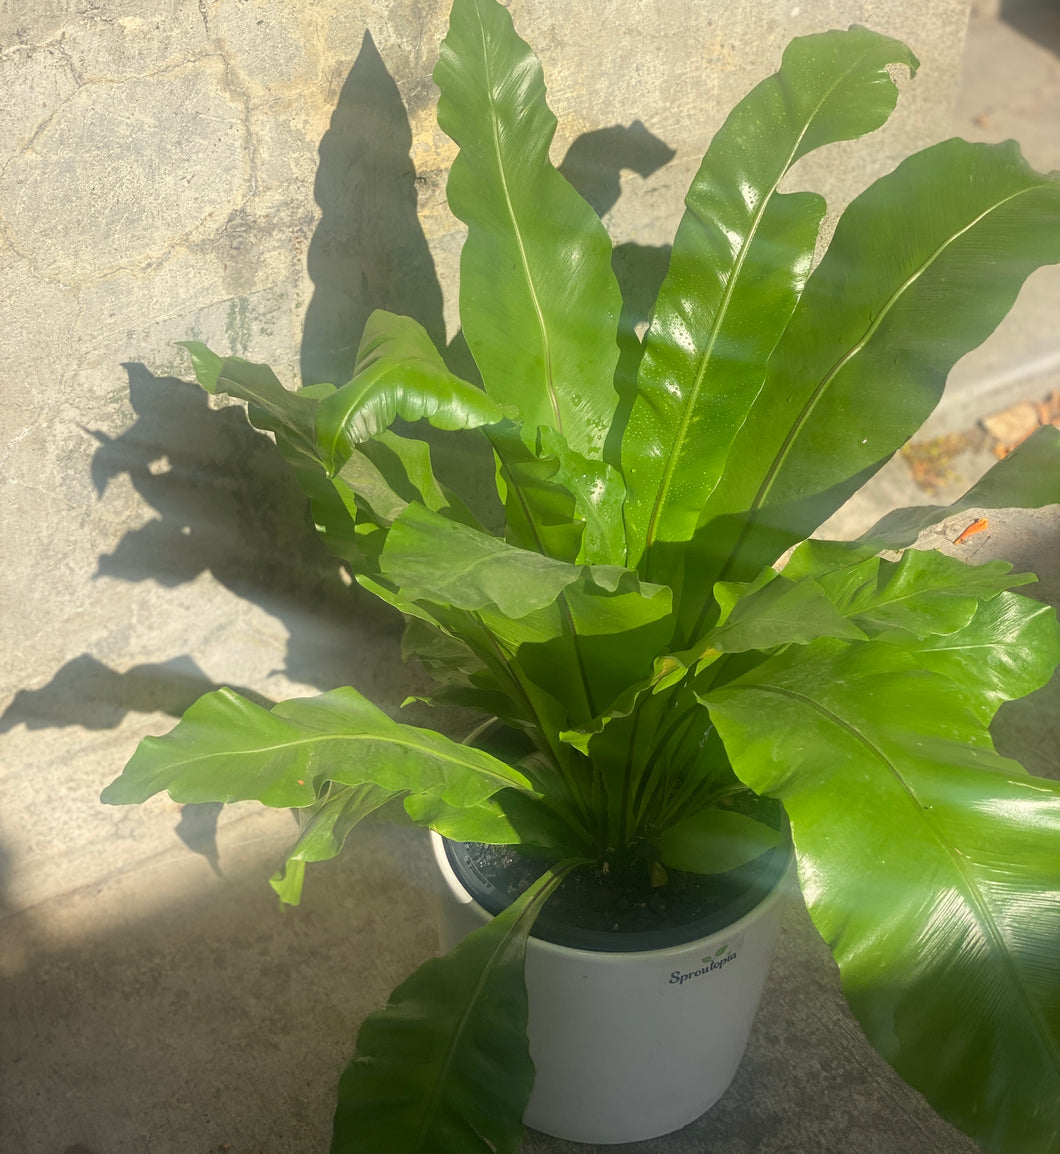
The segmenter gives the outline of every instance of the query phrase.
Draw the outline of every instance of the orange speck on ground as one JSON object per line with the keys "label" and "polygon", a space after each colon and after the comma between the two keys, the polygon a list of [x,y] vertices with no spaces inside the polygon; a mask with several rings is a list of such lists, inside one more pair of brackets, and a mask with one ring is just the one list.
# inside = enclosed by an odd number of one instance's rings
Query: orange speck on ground
{"label": "orange speck on ground", "polygon": [[954,544],[962,544],[970,537],[986,529],[989,523],[987,518],[983,517],[973,522],[954,540]]}

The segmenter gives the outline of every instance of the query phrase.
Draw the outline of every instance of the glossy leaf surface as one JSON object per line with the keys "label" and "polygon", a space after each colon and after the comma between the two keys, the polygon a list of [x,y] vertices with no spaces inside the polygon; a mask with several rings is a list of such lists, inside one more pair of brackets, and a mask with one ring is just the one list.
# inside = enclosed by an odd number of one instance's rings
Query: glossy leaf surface
{"label": "glossy leaf surface", "polygon": [[399,586],[405,599],[436,602],[459,609],[476,610],[488,605],[497,607],[504,616],[515,619],[551,603],[581,575],[581,568],[528,550],[519,549],[493,537],[439,517],[416,505],[410,505],[392,526],[382,558],[384,573]]}
{"label": "glossy leaf surface", "polygon": [[564,561],[574,562],[582,549],[586,523],[577,514],[575,496],[559,477],[560,463],[556,454],[542,454],[540,445],[530,446],[524,444],[521,427],[512,422],[507,422],[491,429],[488,434],[497,458],[496,482],[499,495],[505,507],[505,536],[508,543]]}
{"label": "glossy leaf surface", "polygon": [[622,507],[625,491],[621,475],[605,461],[587,458],[571,449],[562,434],[543,425],[538,431],[536,446],[527,447],[517,426],[509,422],[491,429],[488,434],[498,457],[498,488],[506,508],[508,541],[562,560],[595,564],[624,564],[625,542],[622,520]]}
{"label": "glossy leaf surface", "polygon": [[671,594],[667,587],[641,583],[634,572],[613,566],[575,566],[508,545],[410,506],[392,526],[381,560],[384,573],[399,589],[403,598],[425,605],[429,612],[462,630],[467,624],[448,616],[447,608],[472,612],[487,635],[516,661],[520,672],[542,691],[564,703],[569,724],[585,724],[629,685],[648,674],[655,656],[664,649],[671,633]]}
{"label": "glossy leaf surface", "polygon": [[399,417],[412,422],[425,417],[435,427],[451,430],[477,427],[498,422],[504,415],[499,405],[479,389],[451,374],[422,326],[410,318],[376,310],[368,319],[358,351],[353,378],[319,403],[315,413],[315,435],[321,457],[329,473],[339,470],[354,446],[387,429]]}
{"label": "glossy leaf surface", "polygon": [[1056,941],[1060,939],[1060,857],[1060,785],[1027,776],[1017,764],[995,755],[982,722],[968,709],[966,693],[946,678],[917,668],[912,656],[888,645],[822,642],[807,650],[779,655],[706,698],[737,774],[750,788],[780,798],[792,823],[802,886],[812,917],[838,960],[845,994],[875,1047],[944,1115],[994,1151],[1046,1151],[1057,1136],[1059,1102],[1054,1092],[1060,1072],[1060,987],[1055,980]]}
{"label": "glossy leaf surface", "polygon": [[741,652],[749,650],[767,650],[792,643],[803,644],[821,637],[864,639],[866,634],[841,613],[818,584],[808,577],[796,582],[767,570],[768,579],[760,585],[756,582],[745,586],[719,583],[716,594],[725,614],[723,622],[707,636],[704,643],[721,652]]}
{"label": "glossy leaf surface", "polygon": [[[856,198],[842,216],[829,249],[814,272],[770,364],[764,385],[733,445],[729,468],[705,507],[695,549],[693,594],[706,579],[746,579],[814,530],[918,428],[940,398],[947,372],[959,357],[985,339],[1009,309],[1027,275],[1042,264],[1060,260],[1060,182],[1029,169],[1014,143],[994,146],[951,140],[917,153]],[[693,595],[685,612],[691,631],[703,615]]]}
{"label": "glossy leaf surface", "polygon": [[371,784],[393,791],[439,791],[450,803],[474,805],[506,785],[531,791],[531,784],[522,774],[480,750],[459,744],[430,730],[396,723],[349,686],[316,697],[286,701],[267,711],[226,688],[207,694],[186,711],[182,720],[166,736],[144,738],[121,776],[103,791],[102,800],[109,804],[140,802],[161,791],[182,802],[257,800],[273,807],[301,807],[313,804],[329,781],[352,786]]}
{"label": "glossy leaf surface", "polygon": [[810,540],[797,547],[784,572],[795,577],[814,577],[841,613],[872,635],[900,632],[918,637],[952,633],[966,626],[978,609],[979,603],[1007,589],[1035,581],[1033,575],[1013,573],[1011,563],[999,560],[973,566],[937,551],[907,549],[896,563],[873,555],[853,565],[835,567],[835,561],[850,549],[849,544]]}
{"label": "glossy leaf surface", "polygon": [[980,605],[971,620],[961,629],[945,635],[934,634],[921,639],[887,638],[911,654],[921,667],[943,675],[965,690],[969,707],[983,724],[988,724],[1003,702],[1020,698],[1044,686],[1052,675],[1060,655],[1060,632],[1055,609],[1020,595],[1005,592]]}
{"label": "glossy leaf surface", "polygon": [[721,475],[732,440],[760,388],[767,360],[788,322],[809,272],[825,201],[813,192],[778,194],[777,187],[792,164],[818,146],[868,133],[885,123],[898,94],[886,68],[895,63],[915,69],[918,62],[903,44],[862,27],[797,38],[786,48],[781,69],[760,84],[736,106],[714,138],[686,197],[686,211],[677,233],[668,273],[655,307],[638,376],[638,392],[623,439],[622,460],[630,491],[626,512],[630,557],[650,579],[669,579],[666,562],[652,557],[655,542],[684,542],[692,536],[704,503]]}
{"label": "glossy leaf surface", "polygon": [[441,91],[437,122],[461,149],[448,177],[449,206],[469,228],[461,259],[460,308],[463,331],[490,397],[518,408],[526,437],[533,438],[541,424],[558,429],[572,449],[589,458],[599,457],[618,401],[612,380],[618,357],[617,328],[622,299],[611,266],[611,242],[594,210],[552,165],[548,153],[557,122],[546,104],[541,64],[515,31],[508,10],[494,0],[456,0],[433,78]]}
{"label": "glossy leaf surface", "polygon": [[539,432],[542,454],[556,459],[558,468],[555,477],[573,496],[575,517],[585,524],[576,562],[594,565],[624,565],[627,559],[622,514],[625,492],[624,482],[619,472],[604,461],[588,458],[570,448],[562,434],[553,429],[543,428]]}
{"label": "glossy leaf surface", "polygon": [[515,1154],[522,1139],[522,1116],[532,1088],[534,1072],[526,1037],[527,1006],[523,970],[527,935],[541,907],[571,867],[558,866],[534,883],[515,903],[465,939],[450,955],[429,960],[393,992],[386,1008],[369,1016],[359,1030],[356,1053],[340,1080],[331,1153],[340,1154]]}
{"label": "glossy leaf surface", "polygon": [[501,621],[495,614],[483,613],[483,620],[493,634],[514,648],[520,667],[537,686],[563,703],[568,725],[583,726],[611,705],[627,688],[649,674],[655,657],[665,649],[672,631],[670,589],[639,582],[631,572],[613,590],[603,589],[586,576],[565,590],[561,599],[515,622]]}

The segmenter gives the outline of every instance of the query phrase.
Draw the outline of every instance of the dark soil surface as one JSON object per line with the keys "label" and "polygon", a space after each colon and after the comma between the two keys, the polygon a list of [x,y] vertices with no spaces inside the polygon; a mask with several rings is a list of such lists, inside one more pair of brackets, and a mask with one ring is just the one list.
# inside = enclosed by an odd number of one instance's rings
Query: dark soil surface
{"label": "dark soil surface", "polygon": [[[647,863],[619,872],[600,865],[584,866],[570,874],[551,898],[534,927],[533,936],[567,945],[620,950],[661,948],[702,937],[733,922],[750,910],[776,882],[786,863],[788,851],[786,845],[730,872],[710,876],[667,870],[665,884],[654,886]],[[458,859],[453,866],[480,904],[495,914],[505,908],[543,872],[542,860],[519,852],[512,847],[464,843],[456,848]]]}

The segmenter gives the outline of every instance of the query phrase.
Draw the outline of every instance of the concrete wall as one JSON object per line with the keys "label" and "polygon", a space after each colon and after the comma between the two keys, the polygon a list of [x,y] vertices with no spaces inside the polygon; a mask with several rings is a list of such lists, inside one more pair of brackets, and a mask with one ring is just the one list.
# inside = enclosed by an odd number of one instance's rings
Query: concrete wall
{"label": "concrete wall", "polygon": [[[285,380],[337,378],[348,365],[367,311],[380,305],[415,315],[437,336],[452,335],[460,229],[444,203],[444,179],[454,148],[435,126],[431,71],[448,16],[442,0],[17,0],[0,15],[2,115],[0,122],[0,351],[3,565],[0,575],[0,726],[5,746],[0,846],[7,846],[6,899],[20,909],[61,893],[71,867],[88,877],[126,865],[172,841],[171,825],[95,807],[95,792],[119,769],[141,732],[164,730],[191,699],[218,682],[248,687],[274,699],[350,681],[391,705],[400,700],[406,675],[395,663],[392,626],[358,604],[313,536],[287,472],[236,409],[212,415],[174,341],[198,337],[220,350],[271,362]],[[908,40],[924,64],[889,126],[868,145],[833,147],[813,165],[836,205],[907,152],[946,134],[960,62],[968,0],[939,0],[926,8],[896,0],[814,0],[810,3],[611,0],[572,4],[511,0],[513,18],[543,58],[557,117],[556,162],[580,138],[567,167],[607,216],[617,239],[662,246],[673,233],[687,180],[729,105],[775,66],[792,35],[860,22]],[[114,848],[116,825],[145,844]]]}

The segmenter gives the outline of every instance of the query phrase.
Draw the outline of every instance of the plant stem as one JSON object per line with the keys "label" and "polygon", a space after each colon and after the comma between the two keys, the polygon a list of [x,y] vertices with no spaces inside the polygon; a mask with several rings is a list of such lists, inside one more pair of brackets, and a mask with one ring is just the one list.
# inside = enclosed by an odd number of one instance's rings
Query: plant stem
{"label": "plant stem", "polygon": [[548,747],[542,751],[549,755],[559,775],[580,812],[582,820],[582,832],[587,836],[592,823],[593,809],[588,805],[576,776],[572,773],[569,761],[571,750],[553,737],[550,727],[545,724],[534,704],[528,687],[524,682],[517,665],[511,661],[498,640],[487,627],[477,612],[469,613],[478,624],[492,651],[495,660],[499,662],[510,683],[517,691],[518,697],[535,721],[538,731]]}
{"label": "plant stem", "polygon": [[[634,802],[636,809],[636,824],[638,828],[643,822],[651,802],[658,793],[659,784],[665,775],[661,767],[662,754],[682,725],[686,727],[686,731],[681,740],[687,736],[696,719],[696,708],[690,708],[673,722],[662,738],[655,743],[641,779],[637,795]],[[669,765],[672,772],[675,766]],[[671,772],[670,776],[677,776]]]}

